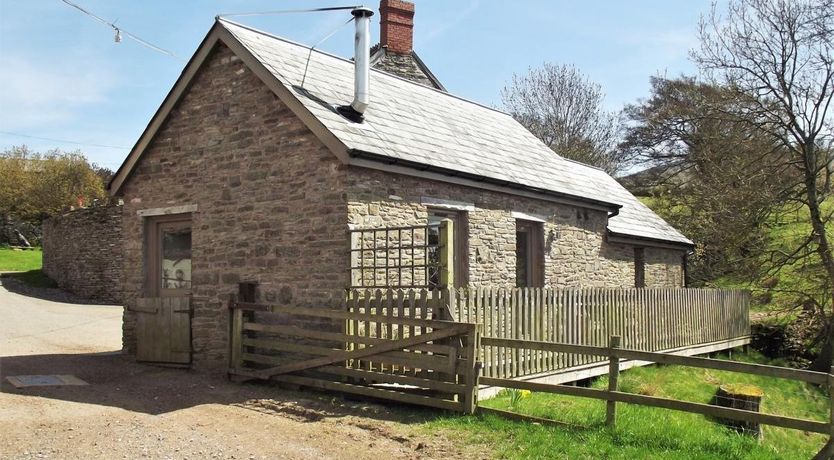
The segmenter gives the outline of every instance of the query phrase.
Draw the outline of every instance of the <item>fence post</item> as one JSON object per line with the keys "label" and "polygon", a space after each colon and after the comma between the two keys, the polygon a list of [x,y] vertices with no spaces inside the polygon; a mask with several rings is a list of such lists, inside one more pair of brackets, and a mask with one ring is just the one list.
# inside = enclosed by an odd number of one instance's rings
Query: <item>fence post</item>
{"label": "fence post", "polygon": [[473,414],[477,407],[478,400],[479,374],[483,363],[476,362],[480,346],[481,324],[473,324],[472,327],[466,335],[466,346],[464,352],[464,356],[467,363],[465,378],[465,387],[463,398],[463,412],[467,414]]}
{"label": "fence post", "polygon": [[456,290],[452,287],[448,287],[437,291],[442,297],[438,303],[440,312],[439,319],[449,321],[458,321],[458,319],[455,315],[455,304],[457,295]]}
{"label": "fence post", "polygon": [[454,287],[454,230],[454,222],[450,219],[444,219],[440,222],[439,231],[440,261],[439,272],[439,282],[442,287]]}
{"label": "fence post", "polygon": [[829,437],[830,453],[834,458],[834,365],[832,365],[829,371],[828,381],[830,401]]}
{"label": "fence post", "polygon": [[831,366],[828,377],[828,383],[830,399],[830,408],[829,431],[829,440],[823,448],[813,458],[813,460],[829,460],[834,458],[834,366]]}
{"label": "fence post", "polygon": [[236,307],[237,300],[235,294],[230,294],[228,307],[230,312],[230,360],[229,364],[230,372],[240,369],[242,366],[242,362],[243,310]]}
{"label": "fence post", "polygon": [[[619,365],[620,361],[616,355],[615,350],[620,347],[621,336],[611,336],[609,340],[609,379],[608,392],[614,392],[618,390]],[[616,401],[609,399],[606,405],[606,425],[612,428],[615,424],[616,418]]]}

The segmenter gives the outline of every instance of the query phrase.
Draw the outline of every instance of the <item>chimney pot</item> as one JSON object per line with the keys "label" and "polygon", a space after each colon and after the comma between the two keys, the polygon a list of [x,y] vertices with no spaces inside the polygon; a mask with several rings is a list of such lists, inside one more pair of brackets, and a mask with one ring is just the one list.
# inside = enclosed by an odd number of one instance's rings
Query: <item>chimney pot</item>
{"label": "chimney pot", "polygon": [[415,8],[414,4],[410,2],[399,0],[381,0],[380,5],[380,40],[381,46],[386,47],[388,51],[400,54],[410,54],[413,49],[413,31]]}

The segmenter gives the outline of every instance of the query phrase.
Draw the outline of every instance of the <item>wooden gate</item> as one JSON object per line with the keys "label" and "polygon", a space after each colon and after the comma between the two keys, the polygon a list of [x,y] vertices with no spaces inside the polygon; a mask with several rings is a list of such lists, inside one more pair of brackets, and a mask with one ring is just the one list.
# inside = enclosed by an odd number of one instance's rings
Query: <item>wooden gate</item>
{"label": "wooden gate", "polygon": [[138,299],[137,306],[130,309],[137,313],[136,327],[137,339],[137,360],[151,362],[178,364],[189,364],[191,360],[191,324],[190,297],[156,297]]}
{"label": "wooden gate", "polygon": [[[232,298],[229,303],[231,326],[230,375],[278,381],[326,390],[343,392],[469,413],[474,412],[476,405],[478,365],[475,360],[479,337],[479,325],[425,318],[425,309],[399,310],[403,315],[397,315],[390,310],[307,308],[244,303]],[[397,334],[371,334],[372,330],[401,331]],[[359,323],[368,325],[361,331],[349,327]]]}

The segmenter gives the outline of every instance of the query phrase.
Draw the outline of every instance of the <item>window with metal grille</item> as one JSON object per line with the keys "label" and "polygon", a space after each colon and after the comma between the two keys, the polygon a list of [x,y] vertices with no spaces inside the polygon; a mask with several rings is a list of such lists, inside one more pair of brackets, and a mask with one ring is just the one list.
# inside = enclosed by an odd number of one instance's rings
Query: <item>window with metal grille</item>
{"label": "window with metal grille", "polygon": [[351,288],[439,288],[440,278],[440,221],[432,221],[425,225],[351,230],[351,264],[350,268]]}

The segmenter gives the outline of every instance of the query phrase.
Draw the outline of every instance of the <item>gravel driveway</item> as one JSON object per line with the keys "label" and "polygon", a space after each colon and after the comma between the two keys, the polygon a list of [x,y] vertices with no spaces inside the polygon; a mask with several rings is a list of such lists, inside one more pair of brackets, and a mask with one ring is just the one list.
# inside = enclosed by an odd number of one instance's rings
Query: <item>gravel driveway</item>
{"label": "gravel driveway", "polygon": [[[120,353],[121,307],[60,303],[14,293],[0,287],[0,458],[140,458],[307,459],[472,458],[439,434],[430,437],[414,427],[421,422],[438,414],[417,408],[384,406],[365,402],[349,402],[338,396],[294,392],[264,384],[234,384],[219,376],[138,364]],[[90,384],[86,386],[35,387],[16,389],[4,379],[9,375],[74,374]]]}

